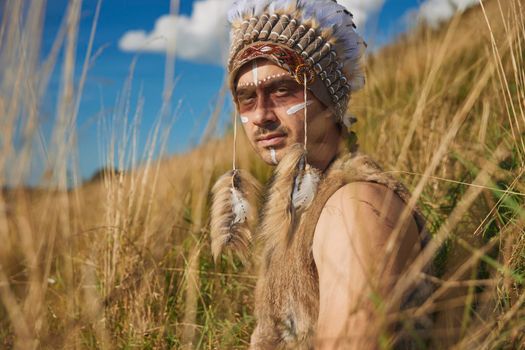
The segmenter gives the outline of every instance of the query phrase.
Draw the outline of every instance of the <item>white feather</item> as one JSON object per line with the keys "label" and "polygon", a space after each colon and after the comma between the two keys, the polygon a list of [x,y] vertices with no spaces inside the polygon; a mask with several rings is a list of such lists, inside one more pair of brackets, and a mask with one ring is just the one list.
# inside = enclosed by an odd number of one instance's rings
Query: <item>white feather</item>
{"label": "white feather", "polygon": [[296,5],[296,0],[273,0],[275,1],[271,1],[271,3],[269,7],[270,13],[273,13],[279,10],[287,9],[290,8],[294,8]]}
{"label": "white feather", "polygon": [[231,196],[232,210],[234,214],[233,224],[244,223],[247,219],[250,208],[249,203],[237,189],[232,187],[231,190]]}
{"label": "white feather", "polygon": [[294,190],[292,196],[292,202],[295,208],[300,208],[304,209],[308,207],[311,203],[316,195],[317,189],[320,179],[319,174],[309,166],[307,166],[303,173],[297,176],[295,181]]}
{"label": "white feather", "polygon": [[271,2],[270,0],[260,0],[256,2],[256,3],[254,11],[255,16],[259,16],[266,12],[267,12],[268,7]]}
{"label": "white feather", "polygon": [[259,16],[265,12],[272,1],[270,0],[236,0],[228,12],[228,20],[232,23],[236,21],[244,20],[247,17],[255,16]]}
{"label": "white feather", "polygon": [[343,118],[343,122],[345,126],[349,129],[357,122],[357,118],[354,117],[356,116],[350,115],[345,115]]}
{"label": "white feather", "polygon": [[337,16],[337,11],[346,9],[342,6],[332,1],[301,1],[301,4],[304,9],[304,13],[303,17],[306,19],[310,18],[314,18],[320,23],[322,27],[326,26],[327,24],[330,25],[330,21],[338,21],[341,16]]}
{"label": "white feather", "polygon": [[231,23],[244,20],[244,16],[252,15],[254,10],[253,4],[253,0],[236,0],[228,12],[228,19]]}

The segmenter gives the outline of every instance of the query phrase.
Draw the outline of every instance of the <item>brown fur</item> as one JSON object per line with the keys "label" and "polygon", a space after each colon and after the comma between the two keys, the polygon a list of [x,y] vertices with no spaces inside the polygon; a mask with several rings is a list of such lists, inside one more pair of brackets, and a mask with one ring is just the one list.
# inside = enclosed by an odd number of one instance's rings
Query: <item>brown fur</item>
{"label": "brown fur", "polygon": [[[271,242],[285,240],[294,221],[294,212],[292,202],[292,191],[294,183],[294,179],[298,172],[299,163],[304,153],[303,146],[299,144],[294,144],[279,163],[274,172],[274,176],[268,198],[266,203],[273,203],[270,205],[266,205],[263,214],[264,218],[279,218],[276,220],[267,220],[263,221],[259,230],[259,239],[271,245]],[[275,237],[279,237],[279,239],[275,241]]]}
{"label": "brown fur", "polygon": [[[318,192],[311,206],[295,220],[288,198],[291,190],[289,172],[281,173],[279,164],[264,212],[260,233],[265,239],[263,254],[263,261],[256,290],[256,311],[257,325],[251,340],[251,350],[277,349],[312,349],[319,309],[319,291],[317,271],[312,253],[312,245],[315,228],[323,207],[332,194],[347,183],[362,181],[383,184],[397,194],[406,202],[410,195],[403,185],[385,173],[366,155],[355,153],[341,155],[329,168],[321,180]],[[419,228],[422,232],[423,220],[415,213]]]}
{"label": "brown fur", "polygon": [[[260,185],[249,173],[238,170],[229,172],[218,179],[212,190],[213,198],[211,212],[211,246],[214,259],[217,260],[220,255],[224,250],[229,249],[238,256],[243,262],[247,262],[251,246],[252,236],[252,230],[256,226],[257,210],[261,189]],[[248,212],[247,220],[243,223],[234,223],[234,214],[232,209],[231,192],[232,186],[236,188],[251,206]]]}

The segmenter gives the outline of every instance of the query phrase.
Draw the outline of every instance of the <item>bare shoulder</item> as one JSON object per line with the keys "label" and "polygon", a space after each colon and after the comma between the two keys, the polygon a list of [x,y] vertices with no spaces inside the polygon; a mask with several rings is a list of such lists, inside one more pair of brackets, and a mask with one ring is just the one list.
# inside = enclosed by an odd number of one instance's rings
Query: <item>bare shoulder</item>
{"label": "bare shoulder", "polygon": [[[395,229],[402,213],[406,206],[399,196],[385,186],[363,182],[357,182],[345,185],[333,194],[325,204],[315,229],[312,249],[319,280],[319,298],[318,339],[337,339],[343,334],[362,337],[358,339],[366,339],[375,332],[373,327],[376,317],[375,308],[370,300],[370,295],[378,295],[386,298],[395,286],[396,282],[419,251],[419,236],[413,217],[407,227],[399,231]],[[391,254],[387,253],[391,247],[395,253]],[[376,348],[376,346],[369,346],[365,348]]]}
{"label": "bare shoulder", "polygon": [[386,217],[398,215],[405,208],[405,204],[398,195],[386,186],[370,182],[352,182],[342,187],[333,194],[328,200],[323,209],[323,214],[329,214],[334,211],[339,211],[343,214],[352,212],[358,210],[362,210],[366,208],[371,209],[378,214],[381,214]]}
{"label": "bare shoulder", "polygon": [[[319,259],[323,251],[332,253],[337,247],[348,250],[350,246],[364,248],[377,249],[385,245],[405,209],[406,205],[398,195],[384,185],[367,182],[354,182],[344,186],[335,192],[328,200],[323,208],[315,230],[313,244],[314,258]],[[418,231],[413,217],[405,224],[403,238],[407,244],[413,245],[414,241],[418,241]]]}

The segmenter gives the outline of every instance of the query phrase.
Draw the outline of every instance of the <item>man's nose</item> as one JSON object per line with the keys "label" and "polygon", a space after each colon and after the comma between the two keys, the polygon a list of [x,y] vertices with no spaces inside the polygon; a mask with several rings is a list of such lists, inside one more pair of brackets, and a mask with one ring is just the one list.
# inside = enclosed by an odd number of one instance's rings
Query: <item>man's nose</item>
{"label": "man's nose", "polygon": [[274,112],[274,108],[270,105],[269,101],[262,96],[260,96],[258,100],[257,107],[254,117],[253,122],[257,127],[262,127],[275,124],[278,120],[278,118]]}

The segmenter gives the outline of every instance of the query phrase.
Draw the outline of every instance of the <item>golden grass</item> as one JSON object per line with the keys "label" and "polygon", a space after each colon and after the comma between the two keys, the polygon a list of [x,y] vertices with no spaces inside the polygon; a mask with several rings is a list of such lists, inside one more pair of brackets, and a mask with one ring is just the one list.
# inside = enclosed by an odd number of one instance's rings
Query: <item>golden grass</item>
{"label": "golden grass", "polygon": [[[80,1],[70,1],[66,23],[55,39],[55,47],[42,63],[38,58],[43,12],[42,2],[7,0],[4,7],[0,36],[0,148],[0,211],[0,347],[21,349],[48,348],[139,348],[150,349],[177,348],[246,349],[253,324],[252,309],[255,272],[226,257],[217,266],[212,263],[208,234],[209,190],[215,179],[230,168],[232,137],[211,141],[186,154],[154,160],[155,149],[162,151],[169,136],[169,108],[162,107],[144,154],[136,146],[142,101],[140,97],[131,112],[133,64],[113,116],[100,125],[100,144],[107,167],[98,179],[80,185],[76,168],[75,124],[84,81],[94,55],[89,48],[79,83],[73,80]],[[362,148],[402,179],[414,192],[425,213],[435,239],[415,263],[434,262],[436,291],[414,314],[436,313],[436,323],[429,348],[525,348],[525,290],[525,215],[524,204],[525,137],[525,17],[520,0],[492,1],[455,18],[438,30],[420,27],[368,59],[367,88],[353,98],[352,112],[358,116],[357,134]],[[64,50],[61,90],[53,136],[40,142],[41,102],[60,49]],[[239,165],[264,182],[271,171],[253,155],[245,139],[240,138]],[[46,174],[39,189],[24,188],[33,160],[47,153]],[[392,298],[396,298],[415,276],[409,273],[402,277]]]}

